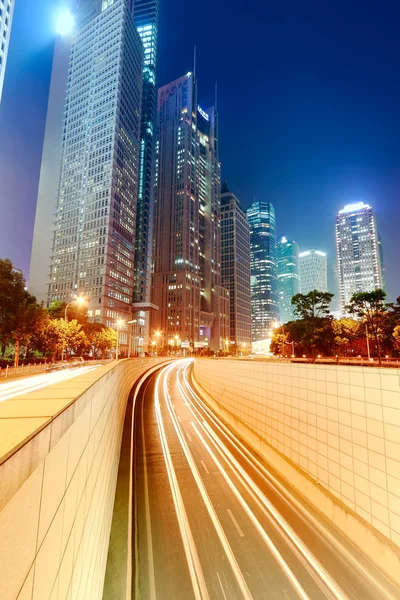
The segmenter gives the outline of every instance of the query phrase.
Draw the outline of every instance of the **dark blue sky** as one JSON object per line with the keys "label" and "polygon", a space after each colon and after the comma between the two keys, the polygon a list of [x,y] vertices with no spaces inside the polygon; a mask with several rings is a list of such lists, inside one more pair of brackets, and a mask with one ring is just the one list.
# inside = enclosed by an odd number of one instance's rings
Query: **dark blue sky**
{"label": "dark blue sky", "polygon": [[[271,201],[276,209],[278,231],[296,239],[302,249],[314,247],[327,251],[332,261],[335,256],[334,225],[336,211],[351,201],[362,199],[374,207],[383,241],[390,299],[400,295],[400,85],[399,71],[400,61],[400,3],[395,0],[337,0],[333,3],[310,0],[282,0],[278,3],[260,0],[247,4],[242,1],[206,0],[192,4],[179,0],[161,0],[159,84],[163,84],[192,69],[193,44],[197,45],[197,69],[200,103],[205,107],[213,103],[214,81],[218,80],[220,124],[220,155],[223,177],[246,206],[254,197]],[[33,11],[31,0],[17,0],[3,99],[0,109],[0,257],[7,256],[28,273],[52,55],[53,28],[59,0],[40,0]]]}

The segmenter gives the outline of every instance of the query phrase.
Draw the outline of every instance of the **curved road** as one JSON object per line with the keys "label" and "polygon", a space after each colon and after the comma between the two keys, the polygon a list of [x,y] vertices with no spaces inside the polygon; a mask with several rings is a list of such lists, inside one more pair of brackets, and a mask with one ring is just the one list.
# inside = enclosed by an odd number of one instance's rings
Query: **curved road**
{"label": "curved road", "polygon": [[134,510],[134,587],[136,600],[208,600],[265,599],[288,600],[302,599],[359,600],[400,599],[400,591],[360,553],[291,490],[285,487],[284,482],[221,422],[208,408],[191,384],[191,360],[181,360],[163,368],[148,379],[137,400],[135,417],[134,476],[135,495]]}

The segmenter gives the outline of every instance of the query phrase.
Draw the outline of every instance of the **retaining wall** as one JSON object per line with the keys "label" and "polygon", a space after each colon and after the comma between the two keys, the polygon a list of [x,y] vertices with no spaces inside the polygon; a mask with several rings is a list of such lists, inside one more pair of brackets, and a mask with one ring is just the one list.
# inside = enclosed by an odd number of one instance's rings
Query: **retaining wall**
{"label": "retaining wall", "polygon": [[223,411],[222,416],[244,437],[300,492],[395,579],[400,579],[400,370],[359,367],[264,362],[223,359],[195,359],[195,379],[215,402],[214,409]]}
{"label": "retaining wall", "polygon": [[102,597],[123,425],[128,396],[135,381],[146,370],[164,359],[131,359],[109,364],[61,383],[0,403],[0,596],[1,600],[98,599]]}

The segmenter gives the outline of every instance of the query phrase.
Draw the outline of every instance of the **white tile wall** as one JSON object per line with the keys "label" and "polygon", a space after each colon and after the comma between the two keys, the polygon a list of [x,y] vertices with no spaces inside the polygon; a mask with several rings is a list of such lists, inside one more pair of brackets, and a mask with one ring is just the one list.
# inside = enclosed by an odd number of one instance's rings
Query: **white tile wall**
{"label": "white tile wall", "polygon": [[0,600],[100,599],[102,595],[119,460],[123,423],[128,396],[134,382],[144,371],[155,364],[154,359],[146,360],[122,361],[114,367],[102,368],[105,373],[96,383],[96,376],[89,379],[94,385],[28,443],[0,466]]}
{"label": "white tile wall", "polygon": [[334,495],[396,544],[400,546],[400,370],[394,369],[260,362],[225,360],[195,359],[195,374],[198,381],[210,395],[263,439],[316,479]]}

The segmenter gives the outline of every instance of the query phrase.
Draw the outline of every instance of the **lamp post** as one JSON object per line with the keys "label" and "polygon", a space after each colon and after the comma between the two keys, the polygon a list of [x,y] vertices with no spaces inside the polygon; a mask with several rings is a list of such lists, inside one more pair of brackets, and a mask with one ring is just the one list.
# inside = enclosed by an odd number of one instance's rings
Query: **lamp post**
{"label": "lamp post", "polygon": [[119,327],[125,322],[121,319],[118,319],[116,322],[117,337],[116,350],[116,361],[118,361],[119,357]]}
{"label": "lamp post", "polygon": [[[81,296],[74,298],[73,300],[66,304],[64,314],[64,321],[66,324],[67,320],[67,311],[69,306],[75,303],[79,304],[83,304],[85,302],[85,298]],[[63,337],[62,351],[62,355],[61,359],[62,361],[64,360],[65,342],[65,337]]]}

